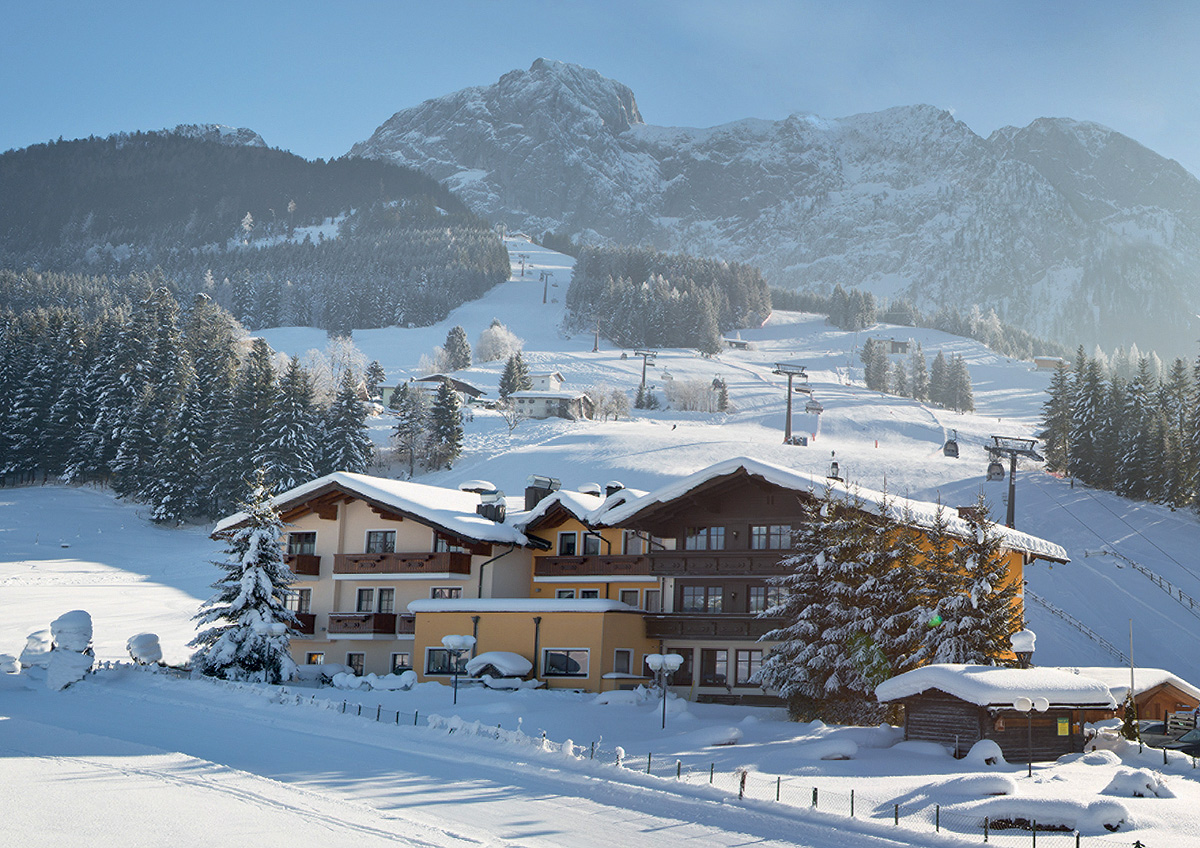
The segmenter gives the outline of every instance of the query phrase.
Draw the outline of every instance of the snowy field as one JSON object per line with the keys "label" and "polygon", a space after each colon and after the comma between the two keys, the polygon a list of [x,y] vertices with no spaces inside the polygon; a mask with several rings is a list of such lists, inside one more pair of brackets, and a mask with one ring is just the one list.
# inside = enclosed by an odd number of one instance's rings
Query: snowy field
{"label": "snowy field", "polygon": [[[656,703],[600,705],[592,695],[466,691],[453,711],[447,689],[430,683],[410,692],[356,694],[372,722],[307,704],[277,703],[278,695],[118,670],[102,672],[62,694],[27,688],[23,677],[0,677],[0,773],[8,802],[0,819],[0,845],[310,844],[635,845],[676,841],[704,845],[960,845],[963,839],[918,824],[935,806],[981,819],[1018,797],[1043,806],[1047,815],[1074,816],[1095,845],[1200,845],[1197,786],[1191,762],[1127,750],[1037,769],[1031,781],[1020,764],[987,769],[909,748],[888,748],[895,734],[877,729],[833,729],[786,723],[774,711],[673,703],[666,734],[659,730]],[[482,477],[519,496],[529,473],[556,475],[567,488],[612,479],[647,489],[731,456],[746,455],[823,475],[833,452],[851,481],[955,505],[971,502],[981,487],[1001,517],[1007,484],[983,483],[989,436],[1033,434],[1049,377],[967,341],[930,330],[882,326],[869,335],[921,340],[927,356],[963,354],[974,380],[977,414],[960,415],[864,390],[855,350],[869,334],[837,332],[815,316],[776,312],[764,327],[741,332],[753,348],[706,359],[687,351],[661,351],[650,382],[725,379],[736,411],[730,415],[658,411],[615,422],[526,421],[510,432],[498,415],[480,409],[467,424],[466,452],[454,469],[421,478],[445,485]],[[1112,666],[1127,658],[1132,619],[1135,661],[1200,682],[1196,638],[1200,618],[1187,599],[1200,597],[1200,526],[1194,516],[1070,485],[1031,466],[1019,472],[1016,527],[1064,545],[1072,563],[1028,568],[1028,625],[1039,634],[1035,664]],[[164,530],[148,523],[143,509],[100,490],[49,486],[0,490],[0,653],[19,653],[26,636],[68,609],[85,608],[93,615],[97,658],[123,660],[129,635],[158,632],[169,663],[186,658],[195,608],[210,595],[220,551],[204,527]],[[455,323],[473,340],[496,317],[522,338],[533,371],[561,370],[569,387],[637,388],[642,361],[559,328],[572,259],[511,239],[510,250],[530,256],[526,274],[463,306],[435,328],[356,331],[355,342],[395,380],[406,378]],[[375,709],[455,716],[531,736],[627,751],[629,768],[566,758],[558,749],[427,727],[384,727],[373,722]],[[770,373],[778,360],[806,363],[823,416],[796,413],[794,431],[818,436],[808,447],[783,446],[784,380]],[[1162,769],[1173,799],[1101,794],[1123,767]],[[777,776],[786,802],[816,787],[843,806],[853,788],[860,799],[854,823],[840,811],[774,805]],[[283,327],[263,334],[277,350],[297,354],[325,346],[324,332]],[[474,367],[463,376],[494,395],[502,362]],[[1097,825],[1111,802],[1123,804],[1129,818],[1116,836]],[[340,708],[345,692],[294,690]],[[941,443],[956,429],[963,458],[944,458]],[[748,769],[749,800],[737,801],[734,770]],[[911,830],[892,826],[893,803],[912,813]],[[638,775],[633,759],[653,752],[654,776]],[[550,303],[542,304],[541,270],[553,270]],[[372,419],[376,441],[385,445],[390,420]]]}

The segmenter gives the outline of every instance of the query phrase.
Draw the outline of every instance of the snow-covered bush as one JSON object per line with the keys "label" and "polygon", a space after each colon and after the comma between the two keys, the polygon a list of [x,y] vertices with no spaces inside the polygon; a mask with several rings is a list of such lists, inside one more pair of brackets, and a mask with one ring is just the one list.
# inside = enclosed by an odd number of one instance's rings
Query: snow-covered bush
{"label": "snow-covered bush", "polygon": [[0,674],[14,674],[21,672],[21,664],[17,658],[9,654],[0,654]]}
{"label": "snow-covered bush", "polygon": [[51,623],[52,646],[48,658],[46,682],[49,689],[61,690],[82,679],[92,667],[94,660],[91,647],[93,629],[90,615],[84,610],[75,610],[64,614]]}
{"label": "snow-covered bush", "polygon": [[52,643],[51,631],[47,629],[28,634],[26,645],[19,658],[22,667],[26,668],[37,667],[43,669],[47,667]]}
{"label": "snow-covered bush", "polygon": [[523,340],[518,337],[497,320],[493,319],[491,325],[480,333],[474,351],[474,358],[477,363],[506,360],[512,355],[523,348]]}
{"label": "snow-covered bush", "polygon": [[158,636],[152,633],[140,633],[128,638],[126,647],[133,661],[138,664],[145,665],[161,663],[163,655]]}
{"label": "snow-covered bush", "polygon": [[1148,769],[1133,769],[1123,768],[1118,770],[1107,786],[1101,790],[1101,794],[1141,798],[1145,797],[1168,798],[1176,797],[1163,781],[1160,775]]}
{"label": "snow-covered bush", "polygon": [[46,685],[52,690],[59,691],[82,679],[92,667],[94,659],[91,655],[62,649],[54,649],[50,655],[46,675]]}
{"label": "snow-covered bush", "polygon": [[479,677],[485,674],[495,677],[511,677],[522,678],[532,670],[532,664],[529,660],[517,653],[504,651],[487,651],[479,654],[469,660],[465,666],[465,671],[468,676]]}
{"label": "snow-covered bush", "polygon": [[975,743],[963,759],[965,763],[980,766],[1006,765],[1006,761],[1001,748],[994,740],[982,739]]}

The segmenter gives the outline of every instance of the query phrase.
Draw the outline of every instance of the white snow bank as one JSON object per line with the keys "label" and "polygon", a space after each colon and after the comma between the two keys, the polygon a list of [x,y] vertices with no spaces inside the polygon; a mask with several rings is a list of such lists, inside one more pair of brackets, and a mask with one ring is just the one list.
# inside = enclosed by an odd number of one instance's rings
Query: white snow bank
{"label": "white snow bank", "polygon": [[487,651],[479,654],[467,662],[465,666],[466,673],[471,676],[477,676],[489,665],[506,677],[523,677],[532,670],[532,663],[524,657],[516,653],[504,651]]}
{"label": "white snow bank", "polygon": [[48,664],[52,641],[50,630],[40,630],[30,634],[27,638],[26,645],[20,656],[20,662],[23,668],[35,667],[46,668]]}
{"label": "white snow bank", "polygon": [[794,755],[800,759],[807,760],[843,760],[854,759],[858,752],[858,746],[853,740],[842,737],[834,737],[827,739],[797,745],[793,750]]}
{"label": "white snow bank", "polygon": [[599,705],[637,705],[645,702],[651,698],[650,692],[643,685],[629,690],[617,690],[598,693],[592,703]]}
{"label": "white snow bank", "polygon": [[1145,797],[1168,798],[1174,798],[1176,794],[1168,788],[1160,775],[1148,769],[1133,769],[1123,768],[1118,770],[1107,786],[1102,790],[1100,794],[1141,798]]}
{"label": "white snow bank", "polygon": [[353,671],[347,666],[335,663],[297,665],[296,678],[301,680],[316,681],[329,681],[336,675],[340,673],[349,673]]}
{"label": "white snow bank", "polygon": [[94,658],[90,655],[69,650],[54,650],[50,653],[47,669],[46,683],[48,688],[54,691],[59,691],[83,679],[92,666]]}
{"label": "white snow bank", "polygon": [[899,742],[890,749],[898,753],[936,757],[951,757],[950,750],[945,746],[935,742],[912,740]]}
{"label": "white snow bank", "polygon": [[1064,764],[1076,762],[1092,766],[1111,766],[1120,765],[1122,761],[1117,754],[1109,750],[1095,750],[1087,752],[1065,755],[1056,761]]}
{"label": "white snow bank", "polygon": [[494,677],[486,674],[478,678],[483,685],[489,689],[500,690],[535,689],[544,685],[544,682],[539,680],[526,680],[519,677]]}
{"label": "white snow bank", "polygon": [[1007,796],[945,806],[941,810],[976,816],[981,827],[984,816],[993,822],[1000,820],[1014,820],[1036,821],[1039,826],[1061,826],[1076,830],[1085,835],[1101,835],[1118,829],[1128,820],[1128,811],[1120,802],[1109,800],[1088,801],[1072,799],[1037,798],[1025,796]]}
{"label": "white snow bank", "polygon": [[994,740],[982,739],[975,743],[963,759],[967,763],[978,766],[1005,765],[1006,761],[1000,747]]}
{"label": "white snow bank", "polygon": [[139,664],[146,665],[161,662],[163,655],[158,636],[152,633],[140,633],[129,638],[126,646],[132,659]]}
{"label": "white snow bank", "polygon": [[19,660],[15,657],[9,654],[0,654],[0,674],[13,674],[21,672],[21,665]]}
{"label": "white snow bank", "polygon": [[394,691],[411,689],[417,682],[417,674],[411,670],[407,670],[398,674],[391,674],[380,676],[373,673],[360,677],[355,675],[351,672],[340,671],[332,675],[331,682],[334,687],[341,689],[353,690],[365,687],[374,690]]}
{"label": "white snow bank", "polygon": [[73,610],[60,616],[51,623],[51,633],[54,646],[69,651],[80,653],[87,651],[91,644],[93,632],[91,616],[85,610]]}
{"label": "white snow bank", "polygon": [[709,747],[719,747],[735,745],[743,739],[744,735],[743,731],[736,727],[730,726],[715,726],[704,728],[686,733],[676,737],[674,743],[676,748],[682,750],[694,750]]}
{"label": "white snow bank", "polygon": [[948,794],[976,797],[989,796],[1014,795],[1017,791],[1017,783],[1011,776],[1000,774],[987,774],[956,777],[930,787],[932,795],[932,790],[942,791]]}
{"label": "white snow bank", "polygon": [[976,705],[1011,708],[1016,697],[1045,698],[1051,705],[1088,706],[1115,708],[1116,704],[1108,687],[1099,680],[1053,668],[1009,668],[960,664],[934,664],[903,673],[879,684],[875,691],[877,699],[884,702],[910,697],[931,690],[939,690]]}

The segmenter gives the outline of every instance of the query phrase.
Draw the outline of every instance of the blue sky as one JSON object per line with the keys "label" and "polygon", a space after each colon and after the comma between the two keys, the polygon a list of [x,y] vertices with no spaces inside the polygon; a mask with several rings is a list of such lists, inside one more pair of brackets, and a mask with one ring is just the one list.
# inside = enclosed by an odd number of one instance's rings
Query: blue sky
{"label": "blue sky", "polygon": [[947,108],[979,134],[1044,116],[1065,116],[1107,124],[1200,174],[1200,110],[1198,104],[1200,4],[1176,2],[821,2],[673,0],[525,0],[521,2],[239,2],[0,2],[0,150],[56,139],[210,121],[254,128],[271,144],[310,158],[340,156],[397,110],[467,86],[490,84],[509,69],[526,68],[539,55],[582,64],[631,86],[647,123],[709,126],[745,117],[778,119],[797,111],[833,117],[919,102]]}

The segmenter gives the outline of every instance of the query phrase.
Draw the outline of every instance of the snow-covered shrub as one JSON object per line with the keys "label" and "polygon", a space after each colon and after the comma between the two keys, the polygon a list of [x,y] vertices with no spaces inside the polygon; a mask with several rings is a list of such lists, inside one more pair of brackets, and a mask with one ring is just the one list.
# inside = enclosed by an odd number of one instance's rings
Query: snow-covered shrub
{"label": "snow-covered shrub", "polygon": [[598,693],[595,697],[593,703],[600,705],[634,705],[646,702],[651,698],[651,691],[640,685],[633,689],[627,690],[615,690]]}
{"label": "snow-covered shrub", "polygon": [[60,690],[82,679],[92,667],[94,659],[91,649],[92,623],[90,615],[84,610],[75,610],[64,614],[51,623],[52,647],[48,659],[46,683],[49,689]]}
{"label": "snow-covered shrub", "polygon": [[485,674],[477,679],[487,688],[497,690],[535,689],[544,686],[544,681],[534,679],[528,680],[517,677],[495,677]]}
{"label": "snow-covered shrub", "polygon": [[152,633],[140,633],[128,638],[126,647],[133,661],[140,665],[145,665],[161,663],[163,655],[157,635]]}
{"label": "snow-covered shrub", "polygon": [[477,363],[506,360],[512,355],[523,348],[523,340],[510,331],[500,322],[494,319],[491,325],[480,333],[474,351],[474,358]]}
{"label": "snow-covered shrub", "polygon": [[1163,781],[1160,775],[1148,769],[1133,769],[1123,768],[1118,770],[1107,786],[1101,790],[1101,794],[1141,798],[1145,797],[1168,798],[1176,797]]}
{"label": "snow-covered shrub", "polygon": [[1011,776],[1003,774],[987,774],[983,775],[971,775],[953,778],[936,785],[936,791],[954,795],[977,796],[989,796],[1012,795],[1016,794],[1017,788],[1016,782]]}
{"label": "snow-covered shrub", "polygon": [[73,610],[62,615],[51,623],[51,632],[53,644],[53,649],[61,649],[78,653],[82,653],[90,649],[93,631],[91,616],[84,610]]}
{"label": "snow-covered shrub", "polygon": [[50,653],[46,676],[47,687],[55,691],[59,691],[84,678],[87,672],[91,670],[94,660],[91,655],[63,649],[57,648]]}
{"label": "snow-covered shrub", "polygon": [[714,390],[711,381],[699,380],[674,380],[667,384],[666,389],[667,398],[672,408],[681,411],[717,412],[717,394]]}
{"label": "snow-covered shrub", "polygon": [[529,660],[517,653],[504,651],[487,651],[479,654],[469,660],[464,667],[468,676],[477,677],[487,674],[494,677],[511,677],[522,678],[532,670],[532,664]]}
{"label": "snow-covered shrub", "polygon": [[0,654],[0,674],[14,674],[21,672],[21,664],[17,658],[9,654]]}
{"label": "snow-covered shrub", "polygon": [[27,668],[33,667],[46,668],[48,664],[52,641],[51,631],[47,629],[34,632],[27,637],[26,645],[19,658],[22,667]]}
{"label": "snow-covered shrub", "polygon": [[833,737],[828,739],[797,745],[791,752],[800,759],[809,760],[843,760],[852,759],[858,754],[858,745],[853,740],[846,738]]}
{"label": "snow-covered shrub", "polygon": [[1006,765],[1006,761],[1000,747],[994,740],[982,739],[975,743],[963,759],[965,763],[980,766]]}

